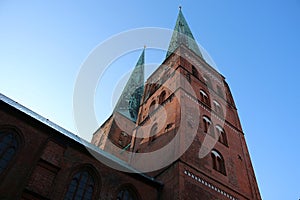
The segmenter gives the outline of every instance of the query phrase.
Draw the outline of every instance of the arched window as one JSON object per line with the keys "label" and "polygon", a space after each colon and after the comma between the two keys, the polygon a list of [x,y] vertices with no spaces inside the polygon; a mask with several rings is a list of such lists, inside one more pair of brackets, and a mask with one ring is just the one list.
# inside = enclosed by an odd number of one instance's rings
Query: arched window
{"label": "arched window", "polygon": [[204,75],[203,78],[206,84],[209,88],[212,88],[212,84],[210,78],[209,80],[208,76]]}
{"label": "arched window", "polygon": [[217,133],[219,137],[218,141],[219,139],[219,143],[220,142],[225,145],[227,146],[228,145],[227,140],[226,134],[223,128],[218,125],[217,124],[216,129]]}
{"label": "arched window", "polygon": [[91,175],[87,170],[84,170],[77,172],[73,177],[70,183],[64,199],[67,200],[80,200],[84,199],[85,200],[89,200],[93,199],[94,191],[95,184],[94,179]]}
{"label": "arched window", "polygon": [[210,135],[214,137],[214,134],[213,125],[211,121],[207,116],[203,116],[203,127],[204,133],[208,133]]}
{"label": "arched window", "polygon": [[217,86],[217,92],[219,95],[220,96],[224,98],[224,94],[220,86],[218,84]]}
{"label": "arched window", "polygon": [[150,105],[149,110],[149,114],[150,114],[154,111],[156,102],[154,101],[156,100],[153,100]]}
{"label": "arched window", "polygon": [[213,105],[213,107],[214,111],[218,113],[219,115],[223,116],[223,110],[220,104],[215,100],[213,102],[214,107]]}
{"label": "arched window", "polygon": [[196,76],[194,77],[199,78],[197,69],[193,66],[192,67],[192,72],[193,76]]}
{"label": "arched window", "polygon": [[151,126],[149,141],[151,142],[155,140],[156,138],[157,131],[158,127],[157,129],[157,123],[154,123],[152,127]]}
{"label": "arched window", "polygon": [[118,143],[122,148],[126,147],[130,142],[130,138],[131,139],[127,133],[123,131],[121,131],[119,136]]}
{"label": "arched window", "polygon": [[215,150],[212,150],[211,153],[212,162],[213,168],[214,169],[219,172],[225,175],[226,175],[225,166],[224,160],[221,154]]}
{"label": "arched window", "polygon": [[166,97],[166,92],[164,91],[162,91],[159,97],[159,104],[162,104],[164,101]]}
{"label": "arched window", "polygon": [[202,90],[200,90],[200,95],[201,101],[207,105],[210,105],[210,103],[208,95],[206,94],[207,93]]}
{"label": "arched window", "polygon": [[190,73],[187,73],[186,76],[187,81],[190,83],[191,83],[191,80]]}
{"label": "arched window", "polygon": [[11,131],[0,131],[0,174],[2,173],[16,154],[19,144],[17,138],[17,134]]}
{"label": "arched window", "polygon": [[117,200],[137,200],[139,199],[138,196],[131,187],[125,186],[126,187],[122,187],[119,191],[117,196]]}

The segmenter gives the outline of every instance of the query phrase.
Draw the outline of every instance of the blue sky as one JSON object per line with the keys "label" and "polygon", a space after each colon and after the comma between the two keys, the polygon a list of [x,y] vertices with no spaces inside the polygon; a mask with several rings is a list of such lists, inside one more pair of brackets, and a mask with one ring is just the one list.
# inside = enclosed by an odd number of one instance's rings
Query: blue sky
{"label": "blue sky", "polygon": [[[299,199],[300,161],[299,150],[300,132],[298,127],[300,107],[296,104],[300,102],[299,85],[300,59],[300,0],[267,0],[246,2],[229,0],[225,1],[210,0],[204,1],[113,1],[102,2],[96,1],[75,2],[71,1],[11,1],[5,0],[0,2],[0,92],[76,134],[73,116],[73,93],[75,81],[83,62],[94,48],[111,36],[130,29],[145,27],[157,27],[173,29],[178,12],[178,6],[182,5],[184,14],[196,39],[209,53],[217,65],[220,72],[225,76],[234,96],[263,199]],[[141,51],[135,51],[118,59],[112,67],[112,74],[121,77],[134,66]],[[104,107],[96,103],[98,121],[102,121],[111,113],[111,96],[107,94],[110,106]],[[95,98],[97,102],[102,102],[101,89],[115,84],[108,70],[106,78],[112,82],[100,82]],[[146,62],[157,63],[162,62],[162,57],[156,51],[146,54]]]}

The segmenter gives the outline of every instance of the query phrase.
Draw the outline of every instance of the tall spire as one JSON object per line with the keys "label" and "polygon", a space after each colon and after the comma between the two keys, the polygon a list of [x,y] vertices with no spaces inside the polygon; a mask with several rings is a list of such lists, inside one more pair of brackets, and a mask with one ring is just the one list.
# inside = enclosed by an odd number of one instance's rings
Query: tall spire
{"label": "tall spire", "polygon": [[122,93],[115,108],[114,107],[114,112],[117,112],[123,115],[129,119],[134,122],[136,122],[140,104],[143,93],[144,87],[144,68],[145,46],[143,50],[143,51],[133,71],[130,76]]}
{"label": "tall spire", "polygon": [[179,6],[179,12],[174,30],[169,46],[168,51],[166,55],[166,58],[173,53],[180,44],[183,44],[193,51],[202,58],[202,55],[198,46],[187,23],[183,15],[181,10],[181,6]]}

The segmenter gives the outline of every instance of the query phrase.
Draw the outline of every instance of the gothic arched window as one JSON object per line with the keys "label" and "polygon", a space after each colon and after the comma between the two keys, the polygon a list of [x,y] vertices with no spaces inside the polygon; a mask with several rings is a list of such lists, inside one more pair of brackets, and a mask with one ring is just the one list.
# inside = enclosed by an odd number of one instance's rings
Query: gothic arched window
{"label": "gothic arched window", "polygon": [[149,114],[150,114],[154,111],[156,102],[154,101],[156,100],[153,100],[150,105],[149,110]]}
{"label": "gothic arched window", "polygon": [[214,169],[219,172],[225,175],[226,175],[225,166],[224,160],[221,154],[215,150],[212,150],[211,153],[212,162],[213,168]]}
{"label": "gothic arched window", "polygon": [[152,127],[151,126],[149,141],[151,142],[155,140],[156,138],[157,131],[158,127],[157,128],[157,123],[154,123]]}
{"label": "gothic arched window", "polygon": [[208,133],[210,135],[214,137],[214,134],[213,125],[211,121],[207,116],[203,116],[203,127],[204,133]]}
{"label": "gothic arched window", "polygon": [[0,174],[2,173],[16,154],[19,144],[17,138],[17,134],[11,131],[1,131],[0,129]]}
{"label": "gothic arched window", "polygon": [[131,187],[125,186],[126,187],[122,187],[119,191],[117,196],[117,200],[137,200],[139,199],[136,193]]}
{"label": "gothic arched window", "polygon": [[207,105],[210,105],[210,103],[208,95],[206,94],[207,93],[202,90],[200,90],[200,95],[201,101]]}
{"label": "gothic arched window", "polygon": [[212,84],[210,78],[209,80],[208,76],[204,75],[203,78],[206,84],[209,88],[212,88]]}
{"label": "gothic arched window", "polygon": [[68,189],[65,195],[65,200],[89,200],[93,199],[94,191],[95,184],[94,179],[90,173],[86,170],[84,170],[77,172],[72,178],[72,179],[68,187]]}
{"label": "gothic arched window", "polygon": [[199,78],[197,69],[193,66],[192,67],[192,72],[193,76],[196,76],[194,77]]}
{"label": "gothic arched window", "polygon": [[219,140],[218,138],[219,142],[220,142],[225,145],[227,146],[228,144],[226,134],[223,128],[218,125],[216,127],[217,134],[218,132]]}
{"label": "gothic arched window", "polygon": [[159,104],[162,104],[164,101],[166,97],[166,92],[164,91],[162,91],[159,97]]}
{"label": "gothic arched window", "polygon": [[186,73],[186,78],[189,83],[191,83],[191,80],[190,73]]}
{"label": "gothic arched window", "polygon": [[215,100],[213,102],[214,107],[213,105],[213,107],[214,111],[218,113],[219,115],[223,116],[223,110],[220,104]]}
{"label": "gothic arched window", "polygon": [[220,86],[218,84],[217,87],[217,92],[220,96],[224,98],[224,94]]}

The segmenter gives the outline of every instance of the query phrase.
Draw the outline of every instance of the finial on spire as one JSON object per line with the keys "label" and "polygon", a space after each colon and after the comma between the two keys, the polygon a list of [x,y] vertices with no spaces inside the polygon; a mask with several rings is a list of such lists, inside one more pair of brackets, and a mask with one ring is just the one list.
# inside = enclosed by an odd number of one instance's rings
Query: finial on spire
{"label": "finial on spire", "polygon": [[179,7],[179,10],[183,9],[182,8],[181,4]]}
{"label": "finial on spire", "polygon": [[183,44],[188,48],[193,51],[201,57],[202,57],[201,51],[200,50],[197,44],[189,27],[181,11],[181,6],[179,6],[179,11],[175,26],[174,31],[172,35],[167,54],[166,53],[166,58],[170,55],[182,44]]}
{"label": "finial on spire", "polygon": [[144,45],[144,49],[146,49],[146,45]]}

